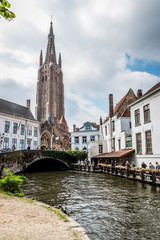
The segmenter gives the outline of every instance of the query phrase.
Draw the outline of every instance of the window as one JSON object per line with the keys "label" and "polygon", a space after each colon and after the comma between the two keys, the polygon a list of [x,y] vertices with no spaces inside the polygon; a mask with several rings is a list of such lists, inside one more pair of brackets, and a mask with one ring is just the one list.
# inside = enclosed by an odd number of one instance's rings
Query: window
{"label": "window", "polygon": [[145,106],[144,107],[144,122],[146,123],[150,121],[150,108],[149,104]]}
{"label": "window", "polygon": [[85,126],[85,130],[87,131],[91,130],[91,124],[90,126],[89,124]]}
{"label": "window", "polygon": [[105,135],[107,135],[107,126],[105,126]]}
{"label": "window", "polygon": [[131,122],[129,122],[129,123],[129,127],[131,130],[132,126]]}
{"label": "window", "polygon": [[38,137],[38,128],[36,127],[34,127],[34,137]]}
{"label": "window", "polygon": [[21,124],[21,135],[24,135],[25,129],[25,125],[23,124]]}
{"label": "window", "polygon": [[9,138],[4,137],[4,146],[5,150],[7,148],[9,148]]}
{"label": "window", "polygon": [[31,136],[32,136],[32,126],[30,125],[28,125],[28,135]]}
{"label": "window", "polygon": [[14,144],[16,150],[17,147],[17,139],[16,138],[12,138],[12,147]]}
{"label": "window", "polygon": [[5,133],[9,133],[10,123],[9,121],[5,121]]}
{"label": "window", "polygon": [[27,147],[30,147],[31,149],[31,140],[27,140]]}
{"label": "window", "polygon": [[152,142],[151,135],[151,131],[147,131],[145,132],[146,138],[146,153],[152,153]]}
{"label": "window", "polygon": [[17,123],[13,123],[13,134],[17,134],[18,126],[18,124]]}
{"label": "window", "polygon": [[79,144],[79,137],[77,136],[75,136],[75,144]]}
{"label": "window", "polygon": [[119,151],[121,148],[121,139],[118,139],[118,141]]}
{"label": "window", "polygon": [[142,152],[142,146],[141,133],[137,133],[136,136],[136,142],[137,150],[137,154],[141,154]]}
{"label": "window", "polygon": [[115,121],[112,121],[112,130],[114,133],[115,129]]}
{"label": "window", "polygon": [[128,148],[132,147],[132,139],[128,140],[126,140],[126,148]]}
{"label": "window", "polygon": [[140,124],[140,110],[138,109],[136,110],[135,111],[135,126],[141,125]]}
{"label": "window", "polygon": [[82,138],[82,144],[87,143],[87,138],[88,137],[84,136]]}
{"label": "window", "polygon": [[24,150],[24,140],[22,139],[20,139],[20,150]]}
{"label": "window", "polygon": [[103,145],[99,145],[99,153],[103,153]]}
{"label": "window", "polygon": [[115,151],[115,138],[112,138],[112,150]]}
{"label": "window", "polygon": [[37,149],[38,145],[38,142],[37,141],[33,141],[33,149]]}
{"label": "window", "polygon": [[90,136],[90,141],[95,141],[95,136]]}

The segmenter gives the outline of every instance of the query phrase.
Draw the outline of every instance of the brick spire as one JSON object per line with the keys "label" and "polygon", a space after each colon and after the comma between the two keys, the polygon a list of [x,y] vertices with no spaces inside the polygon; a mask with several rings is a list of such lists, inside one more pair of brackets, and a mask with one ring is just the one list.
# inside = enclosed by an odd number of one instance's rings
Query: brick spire
{"label": "brick spire", "polygon": [[56,58],[55,45],[54,41],[55,37],[53,33],[53,24],[51,20],[50,27],[50,28],[48,36],[48,41],[46,53],[45,63],[49,63],[50,61],[50,55],[53,54],[53,62],[56,63]]}
{"label": "brick spire", "polygon": [[41,49],[40,56],[39,66],[42,66],[43,62],[43,58],[42,51]]}

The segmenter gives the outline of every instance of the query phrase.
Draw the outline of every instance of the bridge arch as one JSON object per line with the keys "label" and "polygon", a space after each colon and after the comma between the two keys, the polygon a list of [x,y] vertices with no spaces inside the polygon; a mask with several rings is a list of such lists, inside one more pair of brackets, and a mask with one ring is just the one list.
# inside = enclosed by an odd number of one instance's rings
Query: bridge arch
{"label": "bridge arch", "polygon": [[23,170],[25,172],[32,172],[47,171],[62,170],[66,169],[65,170],[70,168],[68,164],[64,161],[60,159],[57,159],[49,157],[42,157],[34,159],[31,163],[26,164]]}

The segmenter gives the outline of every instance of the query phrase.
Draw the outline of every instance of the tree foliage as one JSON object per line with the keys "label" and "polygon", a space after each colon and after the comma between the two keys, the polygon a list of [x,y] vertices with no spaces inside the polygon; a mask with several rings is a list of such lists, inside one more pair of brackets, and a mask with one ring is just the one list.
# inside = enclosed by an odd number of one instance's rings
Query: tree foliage
{"label": "tree foliage", "polygon": [[85,160],[86,157],[87,159],[87,153],[85,151],[75,150],[66,150],[66,152],[77,159],[77,161],[80,160]]}
{"label": "tree foliage", "polygon": [[4,169],[5,177],[3,177],[0,181],[0,189],[5,192],[10,193],[14,195],[22,197],[23,195],[24,197],[24,195],[21,188],[22,183],[25,181],[27,182],[27,179],[23,176],[15,175],[9,170],[11,169]]}
{"label": "tree foliage", "polygon": [[11,20],[15,18],[15,14],[11,11],[8,9],[12,6],[11,5],[8,1],[4,0],[0,0],[0,15],[6,19],[7,20]]}

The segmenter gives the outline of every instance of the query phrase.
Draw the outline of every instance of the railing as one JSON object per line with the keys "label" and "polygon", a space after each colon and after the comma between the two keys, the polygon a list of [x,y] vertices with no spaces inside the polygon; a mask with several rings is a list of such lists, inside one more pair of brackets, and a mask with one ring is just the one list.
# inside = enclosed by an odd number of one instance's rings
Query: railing
{"label": "railing", "polygon": [[84,171],[93,172],[100,172],[110,174],[112,175],[130,179],[153,184],[156,184],[160,186],[160,170],[153,169],[149,169],[137,168],[136,167],[132,168],[132,169],[126,166],[113,166],[110,164],[99,164],[95,166],[94,164],[88,164],[90,165],[82,164],[74,164],[73,167],[74,170]]}

